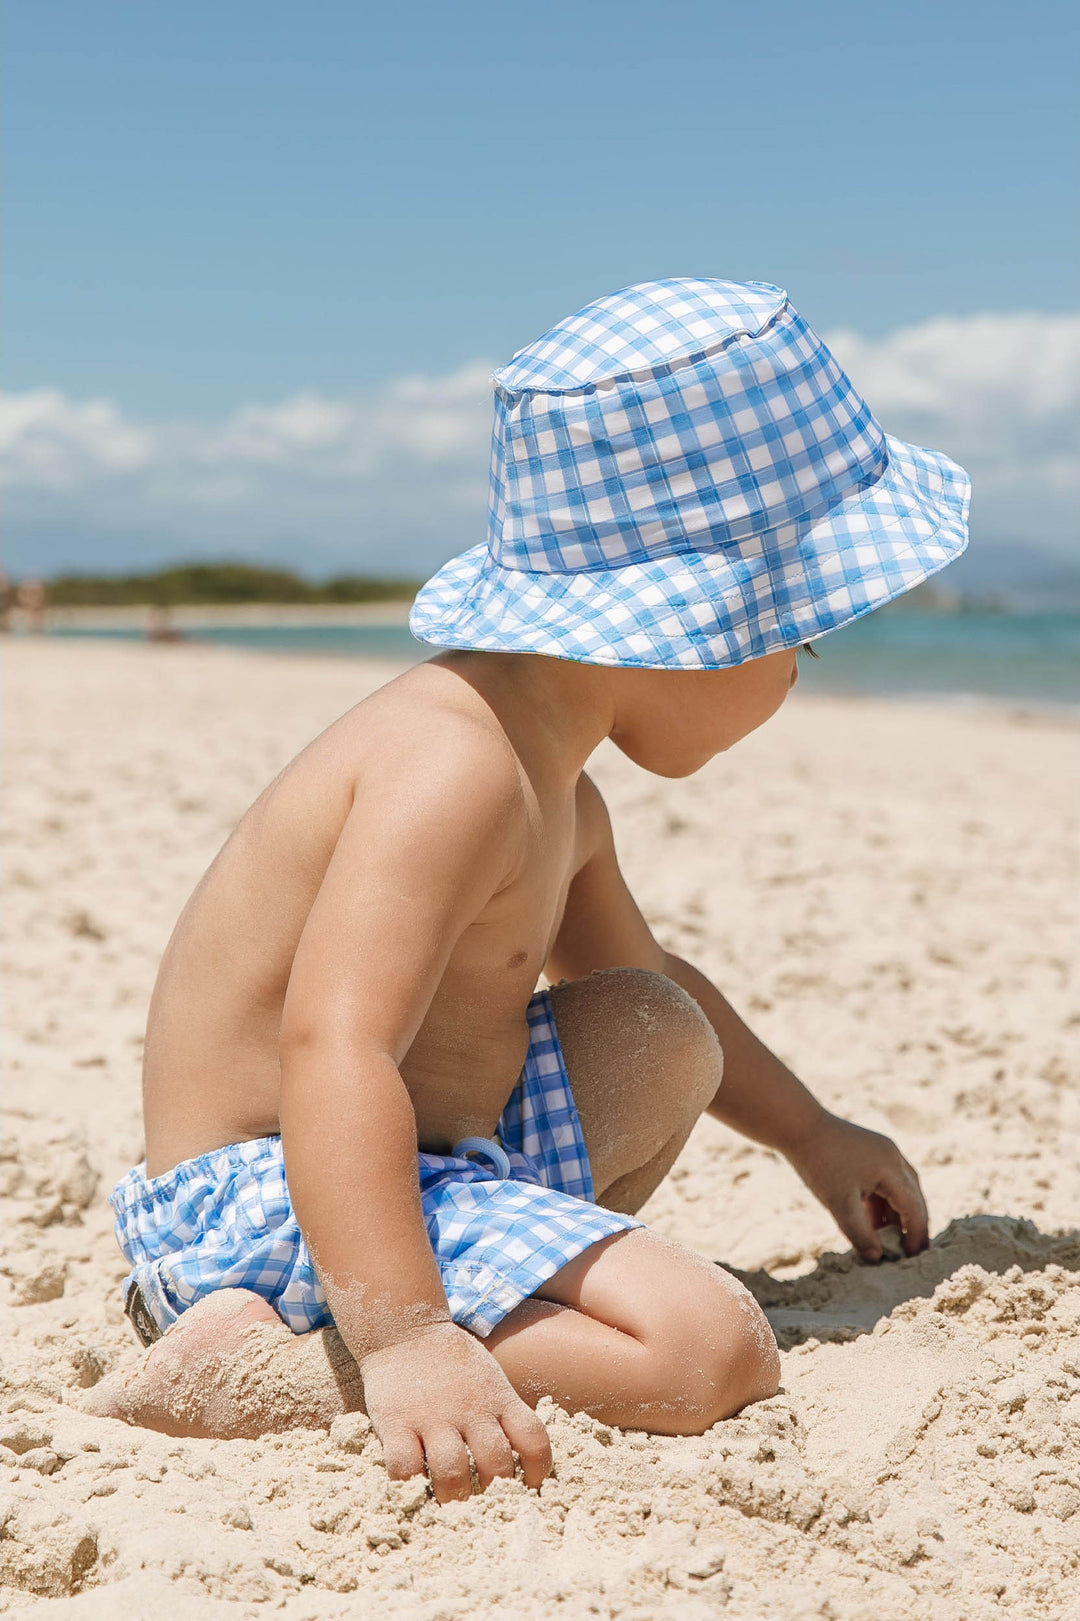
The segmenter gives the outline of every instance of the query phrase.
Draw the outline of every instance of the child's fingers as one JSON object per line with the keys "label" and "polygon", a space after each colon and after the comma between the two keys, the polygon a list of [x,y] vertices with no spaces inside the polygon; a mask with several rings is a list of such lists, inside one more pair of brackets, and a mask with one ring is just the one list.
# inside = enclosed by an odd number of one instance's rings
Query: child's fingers
{"label": "child's fingers", "polygon": [[471,1494],[471,1474],[468,1451],[461,1433],[447,1424],[425,1429],[422,1436],[425,1457],[433,1491],[439,1503],[468,1499]]}
{"label": "child's fingers", "polygon": [[385,1466],[389,1478],[397,1480],[407,1479],[424,1472],[424,1454],[419,1437],[411,1430],[399,1426],[379,1430],[379,1437],[382,1442]]}
{"label": "child's fingers", "polygon": [[835,1214],[839,1225],[861,1258],[869,1263],[882,1259],[883,1251],[865,1199],[856,1190]]}
{"label": "child's fingers", "polygon": [[916,1173],[903,1161],[900,1168],[880,1184],[877,1190],[897,1212],[904,1235],[905,1250],[908,1255],[913,1255],[925,1249],[929,1241],[929,1218],[926,1204]]}
{"label": "child's fingers", "polygon": [[466,1440],[475,1465],[480,1489],[485,1490],[496,1477],[513,1478],[515,1471],[513,1455],[507,1436],[496,1419],[492,1418],[470,1424],[466,1431]]}
{"label": "child's fingers", "polygon": [[879,1230],[887,1226],[893,1226],[900,1227],[901,1221],[899,1213],[885,1196],[875,1192],[868,1197],[867,1204],[871,1222],[875,1229]]}
{"label": "child's fingers", "polygon": [[518,1400],[501,1414],[502,1428],[510,1445],[519,1457],[526,1486],[538,1489],[551,1472],[553,1463],[550,1440],[544,1424],[523,1401]]}

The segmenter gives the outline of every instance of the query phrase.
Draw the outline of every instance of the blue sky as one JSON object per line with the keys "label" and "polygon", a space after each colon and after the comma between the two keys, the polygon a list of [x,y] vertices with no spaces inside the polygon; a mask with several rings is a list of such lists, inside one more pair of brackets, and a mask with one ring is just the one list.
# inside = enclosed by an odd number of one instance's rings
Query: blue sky
{"label": "blue sky", "polygon": [[[715,0],[555,0],[529,7],[465,0],[454,6],[184,0],[9,0],[6,17],[6,390],[54,400],[33,491],[19,469],[10,533],[13,552],[49,567],[229,550],[296,558],[310,567],[386,565],[414,555],[422,567],[474,537],[484,434],[459,414],[455,489],[422,471],[409,502],[393,495],[408,475],[409,448],[331,488],[307,464],[283,524],[281,488],[222,473],[236,413],[279,410],[299,396],[375,420],[406,378],[443,379],[451,399],[559,317],[613,287],[655,276],[694,274],[779,281],[820,331],[846,330],[878,351],[897,331],[987,315],[1060,317],[1039,329],[1043,351],[1058,350],[1075,291],[1075,6],[1053,0],[1026,9],[992,0],[911,0],[901,8],[838,0],[760,7]],[[178,468],[197,437],[232,494],[212,522],[158,482],[147,495],[147,458]],[[91,401],[105,404],[129,451],[89,450]],[[1031,501],[1018,491],[987,515],[987,533],[1007,539]],[[1071,494],[1034,525],[1053,545]],[[48,411],[31,412],[39,440]],[[15,434],[26,452],[26,411]]]}

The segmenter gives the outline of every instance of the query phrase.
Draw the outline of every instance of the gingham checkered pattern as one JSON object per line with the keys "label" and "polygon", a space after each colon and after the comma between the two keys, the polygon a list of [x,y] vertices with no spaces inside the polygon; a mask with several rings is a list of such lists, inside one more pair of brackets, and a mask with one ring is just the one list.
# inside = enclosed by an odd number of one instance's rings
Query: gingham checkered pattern
{"label": "gingham checkered pattern", "polygon": [[[473,1160],[428,1154],[418,1156],[424,1218],[454,1320],[482,1337],[573,1258],[599,1240],[641,1224],[593,1204],[589,1164],[546,993],[538,993],[529,1005],[530,1046],[523,1071],[498,1125],[498,1135],[512,1168],[511,1181]],[[230,1146],[183,1162],[167,1174],[148,1181],[141,1166],[124,1176],[112,1195],[118,1241],[133,1270],[122,1287],[138,1284],[148,1308],[163,1331],[202,1296],[226,1288],[248,1288],[266,1299],[296,1334],[330,1324],[332,1318],[292,1208],[285,1177],[280,1137],[269,1137]]]}
{"label": "gingham checkered pattern", "polygon": [[764,283],[675,280],[642,284],[597,302],[551,331],[496,374],[489,541],[447,564],[419,594],[409,622],[416,637],[436,645],[536,652],[593,663],[661,668],[711,668],[734,664],[833,630],[914,586],[964,550],[970,487],[966,474],[945,456],[887,437],[826,347],[778,289]]}
{"label": "gingham checkered pattern", "polygon": [[758,333],[783,309],[786,294],[769,283],[739,283],[680,278],[632,286],[589,305],[516,354],[509,364],[495,372],[495,382],[509,392],[576,390],[603,380],[659,370],[689,356],[701,355],[736,335]]}

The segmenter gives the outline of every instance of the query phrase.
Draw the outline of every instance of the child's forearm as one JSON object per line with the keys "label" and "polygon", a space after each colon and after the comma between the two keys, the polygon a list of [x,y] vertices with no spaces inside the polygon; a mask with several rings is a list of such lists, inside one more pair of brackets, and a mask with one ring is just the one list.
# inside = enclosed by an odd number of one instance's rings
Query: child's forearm
{"label": "child's forearm", "polygon": [[281,1132],[291,1200],[337,1326],[356,1361],[450,1318],[446,1298],[423,1219],[418,1184],[416,1127],[412,1105],[395,1063],[389,1055],[351,1050],[329,1040],[282,1052]]}
{"label": "child's forearm", "polygon": [[748,1027],[712,983],[692,965],[668,953],[665,972],[695,998],[715,1030],[723,1052],[723,1081],[707,1112],[720,1121],[753,1140],[788,1155],[793,1152],[821,1120],[825,1111],[809,1091]]}
{"label": "child's forearm", "polygon": [[705,976],[680,959],[668,955],[666,972],[700,1004],[715,1030],[724,1053],[723,1080],[707,1112],[746,1136],[783,1153],[866,1261],[879,1261],[883,1251],[877,1227],[896,1221],[903,1228],[906,1253],[915,1254],[928,1243],[928,1217],[917,1174],[889,1139],[831,1115],[764,1044],[754,1035]]}

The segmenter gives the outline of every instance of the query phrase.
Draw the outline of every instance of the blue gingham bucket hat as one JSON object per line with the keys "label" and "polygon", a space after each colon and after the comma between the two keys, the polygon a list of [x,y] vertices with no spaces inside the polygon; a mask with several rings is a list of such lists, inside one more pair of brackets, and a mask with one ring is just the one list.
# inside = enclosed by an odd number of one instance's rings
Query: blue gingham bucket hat
{"label": "blue gingham bucket hat", "polygon": [[830,352],[777,287],[761,282],[674,279],[642,283],[594,302],[547,332],[494,374],[495,401],[488,542],[452,559],[419,591],[409,622],[420,641],[444,647],[529,652],[595,664],[670,669],[707,669],[734,665],[833,631],[909,590],[959,556],[967,542],[969,476],[945,455],[887,436]]}

